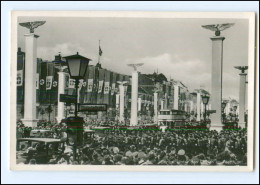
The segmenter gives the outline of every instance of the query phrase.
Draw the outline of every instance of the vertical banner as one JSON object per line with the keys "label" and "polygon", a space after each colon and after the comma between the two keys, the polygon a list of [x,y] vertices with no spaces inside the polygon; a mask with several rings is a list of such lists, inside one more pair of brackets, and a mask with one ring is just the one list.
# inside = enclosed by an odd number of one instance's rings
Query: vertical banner
{"label": "vertical banner", "polygon": [[99,85],[98,89],[97,102],[98,104],[102,104],[103,102],[103,92],[102,94],[103,90],[104,82],[105,69],[99,69],[99,73],[98,77]]}
{"label": "vertical banner", "polygon": [[39,87],[39,73],[37,73],[36,76],[36,88],[38,91]]}
{"label": "vertical banner", "polygon": [[109,95],[108,93],[109,97],[109,99],[108,103],[109,101],[108,106],[111,107],[112,107],[112,102],[113,104],[112,98],[113,100],[113,95],[111,94],[112,90],[112,84],[114,83],[113,78],[113,73],[111,70],[110,75],[110,79],[109,83],[110,81],[109,86]]}
{"label": "vertical banner", "polygon": [[83,80],[82,87],[80,91],[78,92],[80,92],[80,96],[79,101],[81,103],[86,103],[87,99],[87,91],[88,85],[87,87],[88,83],[88,78],[89,72],[89,68],[87,68],[87,70]]}
{"label": "vertical banner", "polygon": [[111,91],[111,107],[115,108],[116,106],[116,89],[117,77],[117,73],[115,73],[113,72],[112,80]]}
{"label": "vertical banner", "polygon": [[50,91],[51,93],[50,92],[51,96],[51,103],[56,104],[58,101],[58,75],[59,69],[55,68],[54,69],[53,79],[52,86],[52,90]]}
{"label": "vertical banner", "polygon": [[93,90],[94,80],[95,67],[93,66],[89,66],[88,68],[88,72],[87,76],[88,74],[87,81],[87,87],[85,92],[86,92],[85,102],[88,103],[92,103]]}
{"label": "vertical banner", "polygon": [[69,87],[69,83],[70,79],[69,74],[66,73],[65,78],[65,89],[68,89]]}
{"label": "vertical banner", "polygon": [[17,73],[17,86],[22,86],[23,84],[23,70],[18,70]]}
{"label": "vertical banner", "polygon": [[88,85],[87,92],[92,92],[93,88],[93,79],[88,79]]}
{"label": "vertical banner", "polygon": [[111,95],[114,95],[115,91],[115,83],[113,81],[111,88]]}
{"label": "vertical banner", "polygon": [[94,74],[93,79],[94,77],[93,82],[93,86],[92,99],[91,103],[96,104],[97,102],[98,91],[99,85],[98,87],[99,79],[98,81],[99,72],[98,67],[94,66],[93,65],[94,70]]}
{"label": "vertical banner", "polygon": [[105,78],[104,81],[105,79],[104,86],[104,102],[105,104],[109,104],[109,100],[110,96],[109,97],[110,87],[110,74],[111,72],[107,70],[106,70],[105,74]]}
{"label": "vertical banner", "polygon": [[53,95],[52,87],[54,72],[54,64],[49,62],[47,62],[47,68],[46,83],[46,91],[48,103],[50,104],[54,103],[52,101],[52,93]]}
{"label": "vertical banner", "polygon": [[40,74],[39,86],[40,84],[39,89],[39,102],[42,104],[46,104],[47,102],[46,84],[45,81],[46,83],[47,69],[47,63],[45,62],[41,62],[40,67],[41,65],[40,69],[40,73],[39,76]]}
{"label": "vertical banner", "polygon": [[103,88],[103,82],[105,81],[102,80],[100,81],[99,82],[98,89],[98,93],[101,93]]}
{"label": "vertical banner", "polygon": [[73,89],[75,88],[75,79],[71,79],[69,76],[69,81],[68,88]]}
{"label": "vertical banner", "polygon": [[109,94],[109,83],[111,82],[105,82],[104,87],[104,94]]}
{"label": "vertical banner", "polygon": [[51,90],[52,88],[52,86],[53,76],[47,76],[46,79],[46,90]]}

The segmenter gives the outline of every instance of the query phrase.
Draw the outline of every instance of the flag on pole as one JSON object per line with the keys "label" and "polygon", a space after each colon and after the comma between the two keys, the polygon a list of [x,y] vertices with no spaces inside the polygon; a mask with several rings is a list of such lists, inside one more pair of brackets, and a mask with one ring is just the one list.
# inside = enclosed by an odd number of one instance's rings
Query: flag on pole
{"label": "flag on pole", "polygon": [[99,56],[102,56],[102,52],[103,53],[99,44]]}

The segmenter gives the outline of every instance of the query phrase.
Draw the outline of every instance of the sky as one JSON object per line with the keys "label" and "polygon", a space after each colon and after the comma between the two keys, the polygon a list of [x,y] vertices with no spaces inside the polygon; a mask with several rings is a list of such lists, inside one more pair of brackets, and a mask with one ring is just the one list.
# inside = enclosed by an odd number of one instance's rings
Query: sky
{"label": "sky", "polygon": [[[233,68],[239,66],[248,65],[248,21],[245,19],[204,19],[192,18],[188,19],[158,18],[77,18],[67,17],[63,18],[55,17],[19,17],[18,22],[23,22],[41,20],[46,20],[45,24],[35,29],[35,34],[39,35],[37,43],[37,56],[42,59],[52,61],[56,55],[60,52],[62,56],[66,56],[76,54],[76,52],[85,57],[92,59],[91,64],[96,65],[98,58],[99,39],[103,53],[100,59],[103,68],[106,68],[116,72],[130,75],[132,70],[127,64],[132,63],[144,63],[144,65],[137,70],[143,73],[152,73],[158,69],[158,73],[163,73],[166,77],[181,81],[188,87],[191,92],[195,89],[201,88],[210,91],[211,87],[212,42],[209,37],[214,36],[214,32],[202,28],[201,25],[226,23],[235,23],[234,26],[222,32],[221,35],[225,37],[223,53],[223,98],[233,98],[238,100],[239,92],[239,71]],[[25,44],[24,34],[28,33],[28,29],[18,25],[18,45],[24,52]]]}

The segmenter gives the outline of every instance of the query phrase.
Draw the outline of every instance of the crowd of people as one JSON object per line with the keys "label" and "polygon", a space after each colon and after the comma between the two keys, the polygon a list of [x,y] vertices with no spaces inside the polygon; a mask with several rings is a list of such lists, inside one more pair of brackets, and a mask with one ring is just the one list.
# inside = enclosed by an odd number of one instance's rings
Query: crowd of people
{"label": "crowd of people", "polygon": [[[121,129],[121,127],[114,127],[111,129],[105,129],[101,132],[96,132],[90,142],[86,143],[82,146],[77,148],[76,157],[73,158],[73,148],[65,143],[54,149],[54,146],[50,145],[49,151],[53,151],[51,158],[48,160],[47,164],[56,164],[111,165],[232,165],[247,165],[247,131],[239,129],[230,129],[219,132],[206,129],[166,129],[164,133],[160,128],[152,127],[140,127],[140,129]],[[62,127],[53,127],[56,138],[60,138],[63,132]],[[40,145],[36,145],[26,149],[28,152],[33,151],[33,153],[37,153]],[[32,164],[37,164],[37,160],[32,156],[23,163]],[[101,126],[98,124],[92,124],[88,123],[88,126]],[[24,132],[22,137],[25,137]]]}

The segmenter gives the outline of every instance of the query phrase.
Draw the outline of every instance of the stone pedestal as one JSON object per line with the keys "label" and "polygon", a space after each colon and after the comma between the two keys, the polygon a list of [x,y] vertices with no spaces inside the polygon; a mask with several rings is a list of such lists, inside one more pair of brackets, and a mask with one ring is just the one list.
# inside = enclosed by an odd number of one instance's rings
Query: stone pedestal
{"label": "stone pedestal", "polygon": [[37,56],[37,39],[39,36],[32,33],[30,34],[26,34],[25,37],[25,54],[26,52],[25,59],[25,83],[24,88],[25,92],[24,97],[24,117],[22,121],[25,126],[32,127],[36,127],[37,125],[36,112],[36,76]]}
{"label": "stone pedestal", "polygon": [[174,85],[174,108],[175,110],[179,110],[179,86],[178,85]]}
{"label": "stone pedestal", "polygon": [[131,103],[131,114],[130,125],[132,126],[136,126],[138,122],[137,115],[137,106],[138,90],[138,73],[137,71],[133,71],[132,74],[132,82]]}
{"label": "stone pedestal", "polygon": [[123,85],[119,85],[120,97],[119,112],[119,121],[122,122],[124,121],[124,86]]}
{"label": "stone pedestal", "polygon": [[158,93],[156,93],[158,92],[154,93],[154,123],[158,125]]}
{"label": "stone pedestal", "polygon": [[245,100],[246,84],[246,75],[248,74],[244,73],[241,73],[240,76],[240,81],[239,98],[239,121],[238,125],[242,128],[245,128]]}
{"label": "stone pedestal", "polygon": [[197,121],[201,121],[201,114],[200,116],[201,112],[201,97],[200,93],[197,93],[197,104],[196,102],[197,108],[196,108],[197,110],[196,115],[197,113],[196,120]]}
{"label": "stone pedestal", "polygon": [[65,85],[66,87],[65,77],[66,73],[64,72],[58,72],[58,99],[57,116],[56,118],[58,123],[60,123],[63,118],[64,120],[65,116],[65,107],[64,102],[60,102],[59,100],[60,98],[60,94],[64,94],[65,92]]}
{"label": "stone pedestal", "polygon": [[212,67],[211,86],[211,106],[212,110],[216,110],[216,113],[211,114],[211,130],[215,130],[219,131],[222,130],[222,118],[221,120],[222,114],[221,110],[222,96],[222,72],[223,64],[222,66],[223,60],[223,40],[226,38],[221,36],[216,36],[211,38],[212,42]]}

